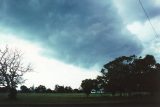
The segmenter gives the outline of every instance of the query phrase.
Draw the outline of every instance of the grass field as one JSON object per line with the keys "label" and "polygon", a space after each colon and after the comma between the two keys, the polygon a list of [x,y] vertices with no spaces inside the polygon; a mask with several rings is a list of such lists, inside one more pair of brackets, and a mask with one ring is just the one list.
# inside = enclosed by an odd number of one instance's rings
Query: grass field
{"label": "grass field", "polygon": [[7,94],[0,94],[0,104],[10,104],[8,103],[15,104],[95,104],[112,103],[152,103],[159,102],[160,99],[155,97],[151,97],[147,96],[143,97],[142,96],[136,97],[112,97],[108,94],[102,94],[104,95],[98,94],[92,94],[87,98],[85,94],[81,93],[82,94],[77,94],[73,93],[69,94],[62,94],[58,93],[48,94],[47,93],[43,94],[32,93],[24,94],[20,93],[17,95],[17,99],[12,101],[7,98]]}

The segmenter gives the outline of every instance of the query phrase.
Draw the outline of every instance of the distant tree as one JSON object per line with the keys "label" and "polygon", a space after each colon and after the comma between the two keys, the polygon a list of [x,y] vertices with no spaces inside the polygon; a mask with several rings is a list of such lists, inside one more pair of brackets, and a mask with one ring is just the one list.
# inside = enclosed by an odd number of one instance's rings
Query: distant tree
{"label": "distant tree", "polygon": [[15,50],[13,51],[14,50],[9,50],[7,46],[4,50],[0,50],[0,85],[3,86],[7,87],[9,92],[9,98],[13,99],[16,98],[17,93],[16,89],[17,85],[23,82],[25,81],[22,78],[23,74],[32,70],[30,65],[24,65],[24,63],[22,61],[22,55],[19,51]]}
{"label": "distant tree", "polygon": [[35,92],[35,88],[34,85],[29,88],[29,89],[31,93]]}
{"label": "distant tree", "polygon": [[43,85],[39,85],[39,86],[35,88],[35,92],[38,93],[45,93],[46,91],[46,87]]}
{"label": "distant tree", "polygon": [[49,87],[47,90],[46,88],[46,93],[52,93],[53,92]]}
{"label": "distant tree", "polygon": [[30,91],[29,87],[28,89],[27,86],[23,85],[22,85],[20,88],[22,93],[29,93]]}
{"label": "distant tree", "polygon": [[73,93],[79,93],[79,90],[77,89],[73,89]]}
{"label": "distant tree", "polygon": [[56,85],[55,86],[55,92],[60,93],[65,93],[65,89],[64,86]]}
{"label": "distant tree", "polygon": [[73,89],[69,86],[67,86],[64,88],[66,94],[67,93],[72,93],[73,91]]}
{"label": "distant tree", "polygon": [[91,90],[95,88],[95,84],[94,80],[90,79],[86,79],[82,81],[81,86],[83,90],[83,91],[87,96],[88,97],[91,92]]}
{"label": "distant tree", "polygon": [[82,89],[78,89],[76,88],[71,91],[74,93],[83,93],[83,90]]}

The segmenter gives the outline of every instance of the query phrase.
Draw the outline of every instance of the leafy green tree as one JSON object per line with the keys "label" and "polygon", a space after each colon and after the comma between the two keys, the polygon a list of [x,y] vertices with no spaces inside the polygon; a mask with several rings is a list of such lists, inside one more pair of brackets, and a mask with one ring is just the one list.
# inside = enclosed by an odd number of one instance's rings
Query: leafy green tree
{"label": "leafy green tree", "polygon": [[69,86],[67,86],[64,88],[66,94],[67,93],[72,93],[73,91],[73,89]]}
{"label": "leafy green tree", "polygon": [[30,92],[29,88],[26,87],[28,86],[22,85],[20,88],[22,93],[29,93]]}
{"label": "leafy green tree", "polygon": [[101,71],[101,72],[103,75],[101,78],[103,84],[105,84],[105,88],[113,93],[114,96],[115,92],[119,92],[121,96],[123,94],[121,93],[127,92],[129,96],[130,94],[131,96],[131,92],[136,92],[134,91],[143,92],[149,92],[152,94],[158,91],[160,91],[160,85],[158,84],[160,81],[160,66],[156,61],[153,55],[146,55],[144,58],[133,55],[128,57],[126,56],[119,57],[112,61],[104,65],[104,67]]}
{"label": "leafy green tree", "polygon": [[46,88],[46,93],[52,93],[53,92],[49,87],[47,90]]}
{"label": "leafy green tree", "polygon": [[154,57],[155,56],[150,55],[146,55],[144,58],[140,57],[136,59],[135,60],[132,65],[133,65],[134,73],[133,71],[134,75],[134,76],[136,91],[149,91],[151,87],[152,86],[148,86],[150,85],[154,82],[155,82],[153,78],[151,82],[151,79],[156,70],[156,61]]}
{"label": "leafy green tree", "polygon": [[39,86],[35,88],[35,92],[38,93],[45,93],[46,91],[46,87],[43,85],[39,85]]}
{"label": "leafy green tree", "polygon": [[29,89],[31,93],[35,92],[35,88],[34,85],[29,88]]}
{"label": "leafy green tree", "polygon": [[128,91],[130,90],[130,86],[128,86],[128,82],[131,81],[130,78],[127,78],[131,75],[130,71],[131,73],[131,66],[130,66],[133,61],[135,58],[134,54],[133,56],[126,57],[126,56],[119,57],[112,61],[104,65],[104,67],[101,71],[101,72],[103,75],[104,80],[105,80],[107,90],[112,92],[112,95],[114,95],[116,91],[120,92],[120,94],[121,96],[123,92]]}
{"label": "leafy green tree", "polygon": [[91,90],[95,88],[95,81],[91,79],[86,79],[82,81],[81,86],[84,92],[87,96],[88,97],[91,92]]}
{"label": "leafy green tree", "polygon": [[65,93],[65,87],[64,86],[56,85],[55,86],[55,92],[60,93]]}

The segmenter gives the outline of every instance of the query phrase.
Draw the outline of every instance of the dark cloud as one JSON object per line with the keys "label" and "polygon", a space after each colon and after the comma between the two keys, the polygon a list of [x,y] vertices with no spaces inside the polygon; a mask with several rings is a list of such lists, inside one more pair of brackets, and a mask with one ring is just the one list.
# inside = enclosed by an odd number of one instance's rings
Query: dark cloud
{"label": "dark cloud", "polygon": [[146,0],[148,1],[144,0],[141,0],[141,2],[145,10],[148,14],[150,18],[154,18],[160,16],[160,12],[159,9],[160,11],[160,6],[156,5],[156,4],[155,0]]}
{"label": "dark cloud", "polygon": [[[115,5],[118,6],[119,11],[121,16],[125,19],[125,21],[130,23],[131,22],[135,21],[139,20],[137,21],[142,21],[142,22],[147,20],[146,16],[140,4],[139,0],[115,0]],[[150,18],[154,18],[160,16],[160,6],[156,5],[155,0],[140,0],[142,4]]]}
{"label": "dark cloud", "polygon": [[21,31],[25,32],[29,35],[22,37],[29,40],[42,43],[44,48],[46,48],[51,51],[44,53],[45,55],[56,58],[65,62],[73,64],[84,67],[91,67],[95,65],[95,64],[102,65],[106,62],[107,59],[111,59],[121,55],[139,54],[142,50],[142,46],[135,36],[130,34],[125,28],[125,27],[122,23],[122,19],[121,19],[111,1],[101,0],[56,0],[1,0],[1,13],[0,19],[1,19],[0,23],[3,23],[3,25],[12,28],[16,32]]}

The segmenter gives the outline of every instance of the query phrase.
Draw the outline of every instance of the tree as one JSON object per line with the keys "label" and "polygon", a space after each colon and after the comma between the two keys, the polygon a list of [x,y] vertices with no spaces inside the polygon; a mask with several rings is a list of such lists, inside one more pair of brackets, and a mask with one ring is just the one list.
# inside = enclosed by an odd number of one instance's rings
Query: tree
{"label": "tree", "polygon": [[67,86],[64,88],[66,94],[67,93],[72,93],[73,91],[73,89],[69,86]]}
{"label": "tree", "polygon": [[47,90],[46,88],[46,93],[52,93],[53,92],[49,87]]}
{"label": "tree", "polygon": [[80,90],[78,89],[73,89],[73,93],[80,93]]}
{"label": "tree", "polygon": [[55,92],[60,93],[65,93],[65,89],[64,86],[56,85],[55,86]]}
{"label": "tree", "polygon": [[30,64],[27,65],[26,66],[22,60],[22,55],[19,51],[15,50],[9,50],[8,46],[7,48],[6,46],[4,50],[0,50],[0,85],[6,87],[7,87],[7,88],[9,92],[9,98],[13,99],[16,98],[17,93],[16,89],[17,85],[24,82],[23,77],[22,79],[23,74],[32,70]]}
{"label": "tree", "polygon": [[29,87],[28,89],[27,86],[23,85],[22,85],[20,88],[22,93],[29,93],[30,91]]}
{"label": "tree", "polygon": [[31,93],[34,93],[35,91],[35,89],[34,85],[29,88],[29,89]]}
{"label": "tree", "polygon": [[5,87],[0,87],[0,93],[6,93],[7,92],[7,88]]}
{"label": "tree", "polygon": [[39,86],[35,88],[35,92],[38,93],[45,93],[46,91],[46,87],[42,85],[39,85]]}
{"label": "tree", "polygon": [[130,77],[131,77],[132,67],[131,65],[135,58],[136,58],[133,54],[133,56],[128,56],[130,57],[123,56],[119,57],[112,61],[104,65],[104,67],[101,71],[101,72],[103,75],[103,77],[105,81],[106,87],[108,91],[112,92],[112,95],[114,95],[116,91],[120,92],[120,94],[121,96],[123,92],[131,90],[130,88],[131,88],[130,84],[127,83],[131,82],[131,78],[127,78]]}
{"label": "tree", "polygon": [[150,82],[150,77],[151,77],[150,73],[153,73],[155,69],[155,67],[154,67],[156,63],[155,58],[154,60],[154,56],[150,55],[146,55],[144,58],[140,57],[135,59],[132,64],[132,69],[133,67],[132,77],[134,80],[134,85],[133,83],[134,87],[134,91],[139,91],[139,92],[143,91],[147,91],[149,87],[147,86],[149,85],[148,82],[149,84],[148,79]]}
{"label": "tree", "polygon": [[134,56],[123,56],[119,57],[112,61],[104,65],[104,67],[101,71],[101,73],[104,75],[101,77],[102,83],[107,85],[105,86],[108,91],[112,92],[113,96],[115,93],[115,92],[119,92],[121,96],[124,92],[126,93],[127,91],[128,95],[131,95],[131,92],[137,92],[135,91],[142,92],[148,92],[152,94],[155,92],[160,91],[160,85],[158,84],[160,81],[160,67],[158,63],[156,63],[154,56],[150,55],[146,55],[144,58],[133,55]]}
{"label": "tree", "polygon": [[96,81],[96,90],[97,90],[101,93],[106,92],[107,91],[105,79],[103,76],[97,76]]}
{"label": "tree", "polygon": [[81,86],[84,92],[87,96],[88,97],[92,90],[93,89],[95,88],[95,81],[91,79],[86,79],[82,81]]}

